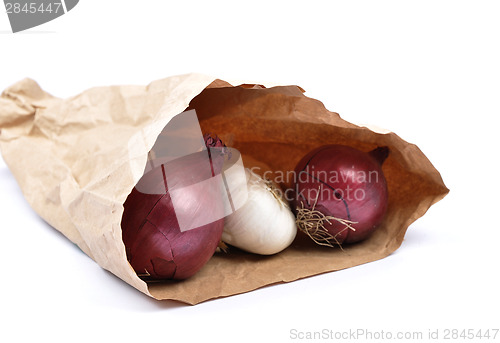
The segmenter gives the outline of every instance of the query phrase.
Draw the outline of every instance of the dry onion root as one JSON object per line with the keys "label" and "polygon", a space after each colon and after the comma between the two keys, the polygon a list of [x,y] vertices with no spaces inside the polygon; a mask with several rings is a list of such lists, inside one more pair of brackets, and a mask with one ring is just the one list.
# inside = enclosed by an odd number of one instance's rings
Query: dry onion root
{"label": "dry onion root", "polygon": [[[300,230],[309,236],[316,244],[330,247],[334,247],[334,243],[342,249],[342,244],[338,241],[337,236],[346,230],[356,231],[352,224],[356,224],[356,222],[332,216],[327,216],[315,209],[317,201],[317,198],[311,209],[305,208],[302,201],[300,207],[297,207],[296,212],[296,224],[299,230]],[[333,220],[344,225],[345,227],[334,235],[331,234],[325,227],[325,223],[332,224]]]}

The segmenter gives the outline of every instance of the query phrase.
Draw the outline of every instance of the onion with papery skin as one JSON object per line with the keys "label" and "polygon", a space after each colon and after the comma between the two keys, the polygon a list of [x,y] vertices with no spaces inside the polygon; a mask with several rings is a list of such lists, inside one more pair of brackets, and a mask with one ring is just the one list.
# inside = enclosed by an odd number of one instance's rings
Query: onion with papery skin
{"label": "onion with papery skin", "polygon": [[321,245],[331,246],[359,242],[370,236],[383,220],[386,212],[388,201],[388,192],[386,180],[381,167],[389,153],[389,149],[385,147],[380,147],[368,153],[343,145],[328,145],[315,149],[302,158],[295,168],[296,179],[294,188],[296,195],[293,207],[297,217],[297,226],[317,243]]}
{"label": "onion with papery skin", "polygon": [[248,252],[264,255],[269,255],[278,253],[288,247],[293,241],[297,232],[294,216],[287,202],[278,186],[270,180],[265,180],[253,172],[249,169],[245,169],[247,185],[241,185],[241,187],[247,186],[248,193],[248,197],[244,205],[226,218],[222,239],[223,242],[230,244]]}
{"label": "onion with papery skin", "polygon": [[[169,162],[151,170],[143,176],[125,202],[122,220],[122,236],[129,262],[138,275],[147,280],[170,279],[186,279],[200,270],[213,255],[220,241],[224,224],[224,207],[220,191],[211,189],[206,192],[191,189],[189,185],[198,184],[220,173],[224,158],[223,154],[217,155],[202,151]],[[182,215],[197,218],[205,216],[215,216],[222,219],[185,231],[181,231],[177,216]],[[208,147],[219,147],[224,146],[220,140],[205,135],[205,142]],[[174,209],[171,194],[174,189],[180,189],[182,197]]]}

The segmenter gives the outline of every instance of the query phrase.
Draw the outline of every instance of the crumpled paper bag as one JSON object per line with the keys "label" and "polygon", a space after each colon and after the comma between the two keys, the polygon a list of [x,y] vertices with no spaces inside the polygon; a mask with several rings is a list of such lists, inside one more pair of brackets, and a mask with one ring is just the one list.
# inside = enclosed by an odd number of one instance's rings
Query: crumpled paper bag
{"label": "crumpled paper bag", "polygon": [[[61,232],[101,266],[142,292],[157,299],[171,299],[193,304],[214,298],[246,292],[268,285],[346,268],[383,258],[397,249],[401,244],[408,226],[448,193],[439,173],[418,147],[403,140],[394,133],[381,133],[345,121],[336,113],[326,110],[320,101],[306,97],[300,87],[292,86],[266,88],[260,85],[242,85],[235,87],[221,80],[198,74],[188,74],[155,81],[146,86],[117,86],[93,88],[68,99],[57,98],[42,90],[34,80],[25,79],[6,89],[0,97],[0,147],[3,157],[19,184],[25,197],[34,210],[52,226]],[[148,154],[162,130],[173,117],[187,109],[195,109],[203,132],[213,132],[241,152],[246,167],[259,167],[261,172],[284,173],[293,169],[300,158],[310,150],[324,144],[345,144],[366,151],[378,146],[388,146],[392,151],[383,168],[388,182],[389,206],[385,221],[368,240],[342,249],[333,249],[319,246],[300,233],[288,249],[274,256],[259,256],[232,249],[228,254],[218,253],[193,277],[187,280],[147,283],[138,277],[127,261],[120,225],[125,200],[145,170]],[[291,187],[287,180],[283,180],[282,187]]]}

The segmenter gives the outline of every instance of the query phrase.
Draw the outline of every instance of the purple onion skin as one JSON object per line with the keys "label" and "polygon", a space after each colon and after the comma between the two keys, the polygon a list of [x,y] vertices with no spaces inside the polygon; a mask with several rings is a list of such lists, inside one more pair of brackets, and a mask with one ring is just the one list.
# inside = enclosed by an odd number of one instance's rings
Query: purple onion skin
{"label": "purple onion skin", "polygon": [[311,210],[316,202],[314,209],[319,211],[326,216],[331,216],[355,222],[352,226],[356,230],[346,229],[345,225],[335,221],[324,223],[325,228],[336,239],[333,243],[355,243],[366,239],[371,235],[384,219],[388,204],[388,192],[386,180],[381,167],[389,152],[387,147],[378,148],[368,153],[343,145],[330,145],[317,148],[310,152],[300,160],[295,169],[297,180],[295,185],[296,197],[293,208],[304,207]]}
{"label": "purple onion skin", "polygon": [[[166,168],[170,167],[169,176],[170,183],[166,183],[162,166],[157,167],[144,175],[128,197],[124,205],[124,213],[122,219],[122,236],[129,262],[138,275],[147,280],[162,280],[169,279],[180,280],[188,278],[197,273],[208,261],[213,255],[220,241],[224,226],[222,198],[215,197],[211,194],[196,194],[186,191],[182,200],[187,205],[186,209],[191,216],[202,216],[208,211],[220,211],[220,220],[189,230],[181,232],[174,210],[173,204],[168,190],[173,187],[181,187],[200,182],[220,173],[222,165],[222,156],[211,156],[210,160],[212,171],[205,168],[208,156],[202,153],[196,153],[177,160],[172,165],[167,163]],[[152,194],[152,190],[156,189],[158,194]],[[140,192],[146,188],[147,192]]]}

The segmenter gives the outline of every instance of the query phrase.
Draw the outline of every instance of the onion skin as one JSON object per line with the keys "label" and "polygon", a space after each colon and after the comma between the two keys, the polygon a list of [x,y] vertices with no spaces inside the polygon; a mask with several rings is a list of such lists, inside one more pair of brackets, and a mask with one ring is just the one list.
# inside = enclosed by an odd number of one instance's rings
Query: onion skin
{"label": "onion skin", "polygon": [[[185,186],[206,180],[221,172],[223,157],[219,156],[210,156],[211,170],[203,167],[207,161],[207,152],[193,154],[157,167],[144,175],[128,197],[124,205],[124,213],[122,219],[122,236],[129,262],[138,275],[147,280],[159,280],[168,279],[181,280],[191,277],[201,269],[213,255],[220,241],[224,226],[223,203],[221,198],[210,194],[200,194],[187,190],[183,195],[183,207],[190,216],[202,216],[208,212],[220,211],[219,220],[187,231],[181,231],[175,212],[169,189]],[[168,187],[163,168],[169,168]],[[209,146],[216,146],[213,141]],[[177,213],[180,208],[176,207]]]}
{"label": "onion skin", "polygon": [[270,180],[266,180],[247,168],[245,171],[248,189],[248,198],[245,204],[235,212],[226,217],[224,231],[222,237],[223,242],[239,248],[245,251],[256,254],[265,255],[271,255],[279,253],[291,245],[296,236],[297,230],[295,222],[295,218],[279,186]]}
{"label": "onion skin", "polygon": [[[348,228],[344,223],[332,220],[322,222],[322,226],[331,236],[324,245],[328,245],[359,242],[369,237],[383,220],[387,209],[388,199],[388,192],[386,180],[381,167],[389,152],[388,148],[382,147],[367,153],[348,146],[340,145],[328,145],[317,148],[310,152],[300,160],[295,169],[296,180],[295,187],[296,196],[293,206],[296,212],[300,209],[315,210],[328,217],[333,217],[352,222]],[[298,222],[298,227],[304,231],[304,226]]]}

